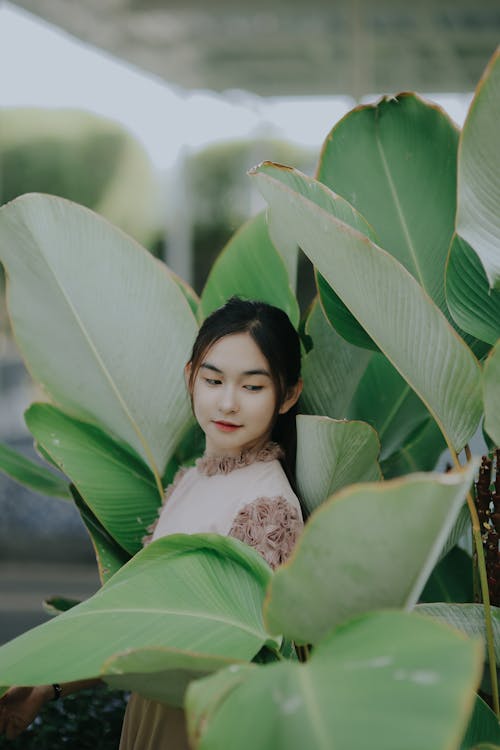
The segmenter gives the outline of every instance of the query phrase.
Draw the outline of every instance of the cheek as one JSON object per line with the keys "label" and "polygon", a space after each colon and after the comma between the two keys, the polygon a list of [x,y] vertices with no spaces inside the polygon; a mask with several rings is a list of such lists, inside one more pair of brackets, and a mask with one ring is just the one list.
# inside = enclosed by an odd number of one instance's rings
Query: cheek
{"label": "cheek", "polygon": [[264,428],[268,428],[275,420],[277,412],[277,403],[274,394],[270,394],[259,406],[256,415]]}

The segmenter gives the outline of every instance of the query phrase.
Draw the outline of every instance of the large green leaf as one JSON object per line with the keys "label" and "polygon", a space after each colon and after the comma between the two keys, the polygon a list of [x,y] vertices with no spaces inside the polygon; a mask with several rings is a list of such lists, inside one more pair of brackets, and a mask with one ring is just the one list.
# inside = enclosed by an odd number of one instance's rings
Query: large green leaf
{"label": "large green leaf", "polygon": [[312,512],[331,495],[346,486],[358,482],[377,481],[382,477],[377,459],[380,447],[376,432],[366,423],[358,421],[338,421],[326,417],[297,415],[297,449],[296,476],[300,497],[308,511]]}
{"label": "large green leaf", "polygon": [[53,472],[34,462],[5,445],[0,444],[0,470],[16,481],[23,485],[44,495],[58,497],[62,499],[70,499],[71,495],[67,481]]}
{"label": "large green leaf", "polygon": [[458,201],[456,221],[456,231],[477,252],[485,271],[491,288],[500,288],[500,133],[500,46],[490,61],[479,83],[462,130],[459,147],[458,162]]}
{"label": "large green leaf", "polygon": [[383,354],[376,353],[372,356],[353,398],[347,416],[351,419],[362,419],[372,425],[377,431],[381,444],[381,460],[385,459],[403,446],[409,437],[429,416],[428,411],[416,394]]}
{"label": "large green leaf", "polygon": [[99,577],[102,584],[106,582],[113,575],[130,559],[131,555],[120,546],[104,527],[99,520],[91,510],[79,493],[73,484],[71,488],[74,500],[80,514],[83,522],[89,534],[94,551],[98,568]]}
{"label": "large green leaf", "polygon": [[35,438],[51,456],[61,470],[67,474],[92,511],[112,537],[131,555],[142,547],[142,539],[147,532],[147,527],[156,519],[159,500],[153,476],[150,470],[130,448],[119,444],[95,426],[69,417],[57,408],[48,404],[33,404],[25,414],[26,424]]}
{"label": "large green leaf", "polygon": [[363,215],[376,232],[378,244],[400,261],[417,280],[441,309],[446,310],[443,285],[445,263],[454,225],[456,202],[456,160],[458,132],[443,110],[410,92],[383,99],[375,104],[357,107],[335,125],[324,144],[317,172],[318,179],[347,200]]}
{"label": "large green leaf", "polygon": [[152,648],[132,649],[111,658],[105,663],[106,681],[113,689],[129,690],[133,678],[134,691],[149,699],[163,702],[179,707],[183,706],[185,690],[191,681],[240,661],[231,657],[178,650],[173,648]]}
{"label": "large green leaf", "polygon": [[480,367],[476,359],[423,289],[400,263],[358,231],[314,203],[309,196],[316,187],[313,181],[297,173],[265,163],[253,171],[254,178],[269,203],[274,223],[294,228],[298,243],[391,362],[424,402],[456,450],[460,450],[475,432],[481,415]]}
{"label": "large green leaf", "polygon": [[[477,255],[467,243],[456,234],[452,242],[446,272],[446,293],[449,309],[456,323],[465,331],[493,345],[500,336],[500,290],[490,290],[488,281],[483,267]],[[500,239],[498,246],[500,253]]]}
{"label": "large green leaf", "polygon": [[[338,332],[348,341],[360,347],[377,350],[377,346],[331,287],[321,275],[316,272],[316,281],[319,295],[325,315]],[[376,241],[375,235],[372,228],[360,213],[355,210],[349,203],[340,196],[333,193],[319,182],[312,182],[309,186],[309,197],[314,203],[337,216],[346,223]],[[268,214],[269,234],[274,244],[285,259],[297,254],[297,242],[293,226],[279,222],[275,225],[273,213]],[[279,169],[289,171],[288,180],[300,190],[300,173],[282,165],[274,165]],[[248,174],[254,174],[252,169]]]}
{"label": "large green leaf", "polygon": [[458,745],[472,707],[482,664],[482,648],[479,642],[465,639],[456,632],[413,614],[397,612],[376,612],[354,620],[333,631],[314,649],[311,659],[305,664],[282,663],[253,668],[235,668],[192,684],[187,693],[188,724],[191,743],[198,750],[233,748],[241,750],[330,750],[337,748],[384,750],[447,750]]}
{"label": "large green leaf", "polygon": [[485,416],[484,427],[486,431],[495,444],[500,447],[500,338],[489,355],[484,368],[483,384],[484,390],[484,394]]}
{"label": "large green leaf", "polygon": [[366,331],[360,324],[321,274],[316,269],[315,276],[317,289],[322,308],[329,322],[344,339],[355,346],[370,350],[378,351],[378,347]]}
{"label": "large green leaf", "polygon": [[183,371],[196,331],[195,319],[181,290],[166,268],[130,238],[89,210],[59,198],[28,194],[0,208],[0,260],[5,266],[8,282],[8,307],[14,335],[31,373],[56,402],[69,412],[82,419],[96,422],[129,444],[145,458],[158,478],[190,418],[189,400],[186,396]]}
{"label": "large green leaf", "polygon": [[434,420],[430,417],[424,422],[410,435],[399,449],[380,463],[383,476],[388,479],[419,471],[431,471],[435,468],[441,454],[447,447],[441,431]]}
{"label": "large green leaf", "polygon": [[442,546],[456,518],[472,480],[473,468],[469,468],[446,474],[420,474],[380,483],[356,485],[343,490],[326,501],[311,516],[288,563],[275,572],[266,597],[265,620],[271,632],[279,632],[301,643],[316,643],[334,626],[353,616],[378,607],[412,607],[417,600],[438,558]]}
{"label": "large green leaf", "polygon": [[445,557],[440,560],[432,572],[420,597],[420,602],[471,602],[473,598],[472,571],[472,559],[462,548],[454,546]]}
{"label": "large green leaf", "polygon": [[[264,630],[261,611],[264,591],[272,572],[259,554],[246,545],[233,539],[208,534],[204,535],[173,535],[159,539],[138,554],[112,577],[94,596],[52,620],[22,635],[0,648],[0,671],[3,681],[9,684],[42,684],[95,677],[120,676],[114,683],[143,692],[145,684],[144,674],[150,673],[155,696],[171,700],[181,671],[206,672],[230,661],[247,660],[253,657],[265,643],[278,644]],[[180,700],[185,683],[180,679],[176,701]],[[153,672],[162,672],[162,680],[153,680]]]}
{"label": "large green leaf", "polygon": [[304,386],[301,398],[301,409],[309,413],[327,416],[334,418],[344,418],[347,414],[348,407],[370,359],[370,353],[345,341],[327,321],[317,300],[312,307],[306,322],[305,331],[312,338],[313,348],[303,357],[302,372]]}
{"label": "large green leaf", "polygon": [[228,298],[235,294],[250,299],[255,299],[267,302],[283,309],[297,327],[299,318],[298,304],[292,291],[284,261],[270,240],[265,215],[262,213],[249,221],[233,236],[212,267],[201,297],[201,310],[204,317],[226,302]]}
{"label": "large green leaf", "polygon": [[192,683],[186,695],[186,714],[188,733],[193,747],[197,748],[202,734],[221,704],[236,687],[244,683],[248,675],[257,671],[259,667],[253,664],[234,664],[231,668],[220,670],[209,677]]}
{"label": "large green leaf", "polygon": [[[478,636],[485,637],[485,622],[483,605],[470,603],[443,603],[425,603],[417,605],[415,610],[421,614],[426,614],[463,632],[470,637]],[[500,607],[491,607],[496,665],[500,665]]]}
{"label": "large green leaf", "polygon": [[[500,742],[500,726],[497,718],[495,714],[487,704],[478,696],[476,696],[473,713],[471,717],[464,737],[459,750],[478,750],[478,747],[497,747]],[[488,745],[478,744],[487,742],[497,743],[497,745]]]}

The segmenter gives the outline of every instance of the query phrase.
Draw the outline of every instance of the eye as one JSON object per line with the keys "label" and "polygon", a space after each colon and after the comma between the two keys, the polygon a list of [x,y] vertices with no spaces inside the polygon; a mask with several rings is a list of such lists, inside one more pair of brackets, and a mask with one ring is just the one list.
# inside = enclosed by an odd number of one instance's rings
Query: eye
{"label": "eye", "polygon": [[263,386],[261,385],[244,385],[243,387],[247,390],[251,392],[254,392],[259,391],[263,389]]}
{"label": "eye", "polygon": [[204,378],[204,381],[209,385],[213,386],[221,384],[221,380],[212,378]]}

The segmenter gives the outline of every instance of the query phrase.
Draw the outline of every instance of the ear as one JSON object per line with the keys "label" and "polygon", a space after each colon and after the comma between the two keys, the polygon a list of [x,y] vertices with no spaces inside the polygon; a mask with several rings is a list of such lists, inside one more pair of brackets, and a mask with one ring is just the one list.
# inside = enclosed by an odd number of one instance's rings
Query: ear
{"label": "ear", "polygon": [[279,409],[279,414],[284,414],[290,410],[297,402],[301,394],[303,387],[303,381],[300,377],[296,384],[288,389],[287,394]]}
{"label": "ear", "polygon": [[193,363],[189,362],[185,365],[184,370],[184,375],[186,386],[189,392],[189,380],[191,372],[192,366],[192,364]]}

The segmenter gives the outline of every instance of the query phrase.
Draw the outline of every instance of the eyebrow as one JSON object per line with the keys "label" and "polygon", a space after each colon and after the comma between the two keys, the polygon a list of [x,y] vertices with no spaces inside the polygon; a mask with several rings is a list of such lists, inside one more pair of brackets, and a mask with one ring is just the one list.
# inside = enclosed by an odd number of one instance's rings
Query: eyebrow
{"label": "eyebrow", "polygon": [[[260,375],[265,376],[271,378],[270,373],[266,370],[262,369],[252,369],[254,370],[243,371],[241,374],[244,376]],[[203,362],[200,366],[200,370],[202,368],[215,372],[219,374],[223,374],[223,371],[218,368],[214,365],[207,362]]]}

